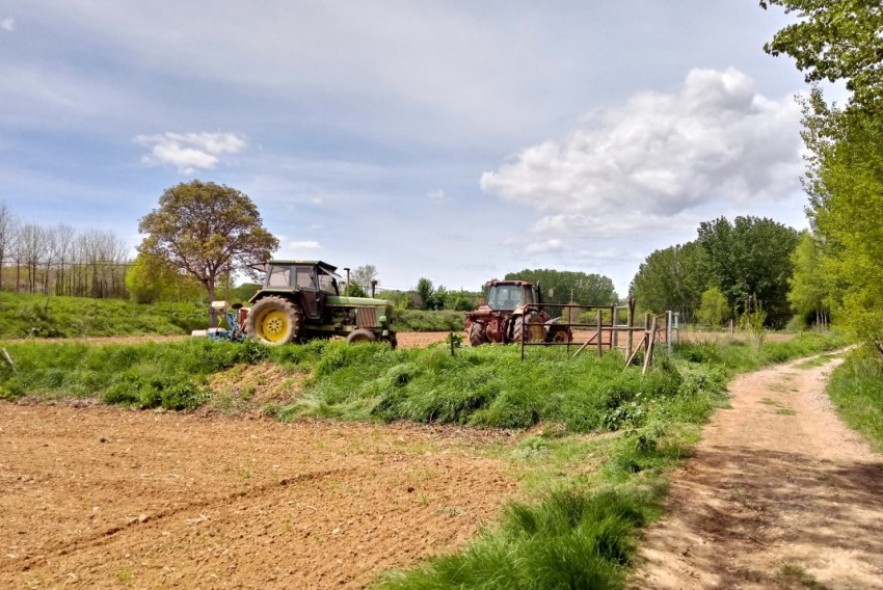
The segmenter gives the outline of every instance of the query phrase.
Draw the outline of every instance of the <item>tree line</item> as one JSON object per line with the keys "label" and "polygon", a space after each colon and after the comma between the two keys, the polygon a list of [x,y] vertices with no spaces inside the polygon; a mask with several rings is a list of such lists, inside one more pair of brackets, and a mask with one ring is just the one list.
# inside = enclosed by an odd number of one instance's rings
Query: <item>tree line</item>
{"label": "tree line", "polygon": [[[866,0],[844,0],[837,2],[818,0],[761,0],[761,6],[776,5],[796,14],[798,21],[776,33],[764,49],[773,56],[784,54],[792,57],[812,88],[810,96],[802,100],[804,118],[802,135],[809,152],[804,186],[809,198],[808,212],[811,230],[803,240],[794,259],[796,265],[790,300],[798,309],[830,311],[835,321],[872,345],[883,356],[883,190],[883,17],[883,4]],[[850,95],[845,105],[828,104],[818,83],[843,81]]]}
{"label": "tree line", "polygon": [[94,229],[81,232],[66,224],[43,226],[21,220],[5,203],[0,202],[0,289],[61,295],[122,298],[127,296],[125,277],[130,262],[125,242],[113,233]]}
{"label": "tree line", "polygon": [[747,314],[754,314],[753,319],[772,327],[781,328],[790,320],[793,314],[788,296],[794,268],[792,257],[800,237],[796,230],[770,219],[745,216],[738,217],[732,222],[723,217],[699,224],[695,241],[655,251],[642,263],[630,286],[630,293],[641,308],[658,312],[667,310],[678,311],[683,321],[719,325],[731,319],[745,318]]}

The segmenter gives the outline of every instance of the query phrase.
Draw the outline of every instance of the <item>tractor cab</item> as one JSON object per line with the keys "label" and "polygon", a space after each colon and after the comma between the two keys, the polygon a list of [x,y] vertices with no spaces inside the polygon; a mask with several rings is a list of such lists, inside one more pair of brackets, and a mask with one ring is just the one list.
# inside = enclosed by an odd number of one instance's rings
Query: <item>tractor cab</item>
{"label": "tractor cab", "polygon": [[508,281],[504,282],[490,281],[488,285],[486,298],[487,306],[496,311],[513,311],[525,304],[540,303],[539,291],[533,284],[522,281]]}

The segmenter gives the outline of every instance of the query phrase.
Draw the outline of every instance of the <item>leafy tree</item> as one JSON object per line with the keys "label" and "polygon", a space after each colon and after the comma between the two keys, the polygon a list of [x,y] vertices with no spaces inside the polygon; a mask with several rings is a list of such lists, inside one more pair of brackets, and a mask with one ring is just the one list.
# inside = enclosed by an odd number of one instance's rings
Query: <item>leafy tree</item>
{"label": "leafy tree", "polygon": [[853,93],[853,104],[868,108],[876,104],[878,111],[883,100],[883,34],[883,5],[877,0],[760,0],[760,6],[766,9],[773,4],[783,7],[786,13],[795,13],[799,21],[787,26],[775,34],[772,40],[764,45],[764,50],[774,56],[786,54],[794,58],[798,69],[805,73],[806,82],[845,80],[847,89]]}
{"label": "leafy tree", "polygon": [[435,289],[432,282],[427,278],[419,278],[415,291],[417,300],[418,308],[424,310],[433,309]]}
{"label": "leafy tree", "polygon": [[5,202],[0,202],[0,288],[2,288],[2,272],[8,255],[13,249],[15,243],[17,220]]}
{"label": "leafy tree", "polygon": [[685,322],[694,321],[701,295],[709,283],[707,268],[707,256],[704,249],[696,242],[690,242],[686,244],[653,251],[640,266],[638,272],[630,285],[630,294],[641,308],[658,313],[669,310],[678,311]]}
{"label": "leafy tree", "polygon": [[732,224],[723,216],[713,221],[700,223],[698,242],[706,251],[709,270],[732,308],[740,315],[746,311],[750,299],[760,303],[765,311],[768,325],[779,327],[786,323],[791,313],[787,298],[788,286],[793,270],[791,255],[798,241],[798,231],[770,219],[747,216],[736,218]]}
{"label": "leafy tree", "polygon": [[545,302],[560,304],[568,303],[572,300],[580,304],[589,305],[604,305],[617,303],[618,299],[612,280],[605,276],[575,271],[561,271],[549,269],[525,269],[519,272],[507,273],[504,278],[508,280],[525,280],[541,286]]}
{"label": "leafy tree", "polygon": [[360,283],[356,282],[351,279],[350,283],[346,283],[344,288],[342,292],[343,295],[353,297],[364,297],[368,296],[368,295]]}
{"label": "leafy tree", "polygon": [[731,316],[732,312],[726,297],[718,287],[711,287],[701,294],[701,302],[697,314],[700,321],[711,326],[718,327],[722,325]]}
{"label": "leafy tree", "polygon": [[804,324],[813,321],[820,323],[825,322],[828,316],[831,290],[830,284],[822,265],[822,257],[821,246],[816,238],[808,231],[800,233],[800,239],[792,255],[792,262],[794,266],[794,272],[790,284],[788,299],[795,313],[800,316]]}
{"label": "leafy tree", "polygon": [[376,266],[370,264],[366,264],[355,269],[351,274],[351,282],[360,286],[363,293],[371,293],[372,281],[377,281],[378,273]]}
{"label": "leafy tree", "polygon": [[816,229],[823,239],[822,261],[825,277],[834,290],[835,319],[875,346],[883,356],[883,222],[883,117],[858,109],[838,110],[817,108],[806,117],[804,138],[813,154],[807,189],[810,194],[810,212]]}
{"label": "leafy tree", "polygon": [[228,300],[235,302],[247,302],[256,292],[260,290],[261,286],[259,283],[245,282],[230,290],[227,296]]}
{"label": "leafy tree", "polygon": [[[874,345],[883,357],[883,227],[879,221],[883,216],[883,34],[883,5],[877,0],[761,0],[761,6],[780,5],[788,12],[796,11],[799,21],[778,32],[765,49],[774,55],[784,53],[793,56],[809,82],[844,80],[852,95],[845,110],[827,106],[818,87],[804,103],[803,138],[809,151],[805,187],[810,199],[809,216],[816,234],[821,271],[830,293],[826,303],[832,305],[835,320]],[[796,283],[799,305],[809,304],[818,298],[807,284]]]}
{"label": "leafy tree", "polygon": [[[166,190],[160,198],[159,207],[140,219],[139,232],[148,234],[139,248],[139,252],[165,261],[174,267],[195,277],[206,290],[210,301],[215,299],[215,288],[220,275],[251,263],[266,261],[278,246],[278,240],[263,227],[259,212],[249,197],[236,189],[221,185],[194,180]],[[214,314],[210,314],[210,323],[215,326],[216,320]]]}
{"label": "leafy tree", "polygon": [[147,304],[163,301],[184,301],[198,299],[202,291],[200,284],[193,278],[183,274],[165,261],[146,254],[139,254],[127,270],[124,281],[131,299],[138,303]]}

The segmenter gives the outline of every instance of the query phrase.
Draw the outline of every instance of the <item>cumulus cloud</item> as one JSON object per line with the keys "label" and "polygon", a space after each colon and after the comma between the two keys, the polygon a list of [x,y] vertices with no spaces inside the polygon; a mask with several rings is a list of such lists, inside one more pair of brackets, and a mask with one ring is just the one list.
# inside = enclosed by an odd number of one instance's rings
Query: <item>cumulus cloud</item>
{"label": "cumulus cloud", "polygon": [[3,31],[11,32],[15,30],[15,19],[12,17],[6,17],[1,19],[0,20],[0,29],[5,30]]}
{"label": "cumulus cloud", "polygon": [[314,240],[303,240],[301,241],[294,241],[289,244],[290,248],[297,251],[300,250],[317,250],[322,248],[319,242]]}
{"label": "cumulus cloud", "polygon": [[239,153],[246,145],[245,140],[231,133],[178,133],[168,132],[163,134],[151,135],[139,135],[134,138],[135,143],[150,148],[150,153],[143,157],[143,162],[154,165],[173,165],[182,173],[190,174],[197,169],[212,169],[217,165],[221,155]]}
{"label": "cumulus cloud", "polygon": [[524,150],[515,160],[481,176],[481,189],[505,200],[527,204],[550,213],[535,224],[535,231],[568,231],[588,223],[603,223],[606,230],[622,232],[639,226],[653,228],[666,224],[666,219],[713,203],[748,204],[784,196],[798,189],[801,169],[800,110],[791,96],[774,101],[758,94],[752,79],[734,68],[724,71],[692,69],[680,89],[673,94],[645,93],[634,96],[620,107],[592,113],[564,139],[547,141]]}

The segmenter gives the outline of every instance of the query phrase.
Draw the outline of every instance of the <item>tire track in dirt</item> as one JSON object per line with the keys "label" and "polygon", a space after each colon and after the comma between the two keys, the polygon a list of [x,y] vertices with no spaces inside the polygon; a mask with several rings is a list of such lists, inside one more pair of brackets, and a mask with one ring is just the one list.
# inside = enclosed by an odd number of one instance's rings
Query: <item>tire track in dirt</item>
{"label": "tire track in dirt", "polygon": [[31,557],[11,558],[0,563],[0,572],[27,571],[41,561],[67,555],[113,542],[115,536],[148,522],[155,524],[188,512],[197,511],[206,511],[213,507],[226,505],[242,498],[252,498],[265,494],[271,494],[276,488],[307,482],[312,482],[330,476],[334,476],[349,472],[355,472],[355,467],[324,470],[301,474],[283,479],[277,482],[265,484],[217,497],[191,502],[185,502],[168,509],[152,513],[145,513],[127,519],[125,523],[112,526],[103,530],[96,531],[76,539],[57,542],[50,540],[48,545],[36,548],[36,552],[40,557]]}
{"label": "tire track in dirt", "polygon": [[674,474],[665,518],[645,532],[639,564],[629,583],[632,588],[646,590],[728,588],[751,589],[789,588],[842,589],[883,589],[883,457],[873,452],[867,442],[840,422],[824,390],[827,376],[840,360],[834,360],[813,368],[801,360],[738,377],[730,385],[732,409],[719,410],[703,432],[703,438],[684,467]]}

